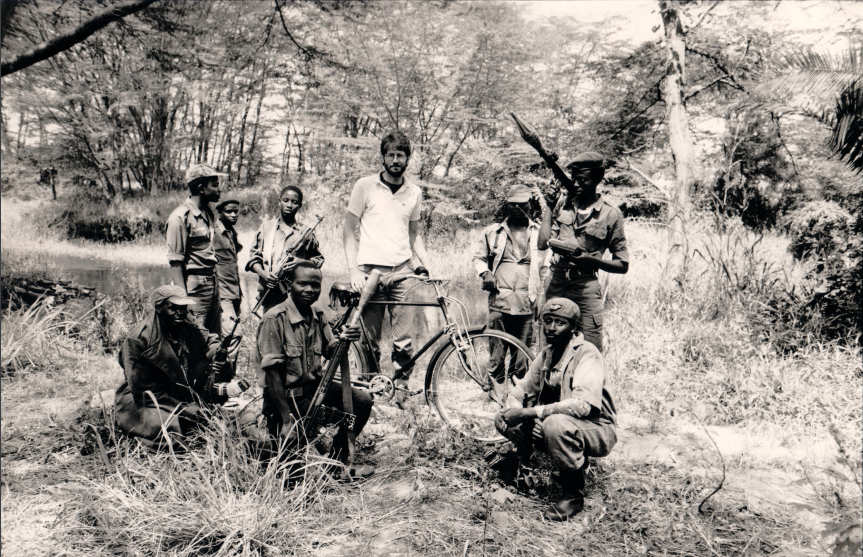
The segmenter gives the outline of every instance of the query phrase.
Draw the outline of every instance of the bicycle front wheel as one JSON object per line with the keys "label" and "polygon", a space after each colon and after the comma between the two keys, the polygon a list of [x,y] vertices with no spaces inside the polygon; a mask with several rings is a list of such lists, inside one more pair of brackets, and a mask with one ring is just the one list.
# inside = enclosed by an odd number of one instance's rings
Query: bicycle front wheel
{"label": "bicycle front wheel", "polygon": [[502,408],[515,377],[522,377],[533,360],[533,354],[527,346],[515,337],[501,331],[487,330],[480,333],[469,334],[470,343],[458,348],[451,339],[442,349],[429,372],[431,376],[427,382],[428,388],[427,397],[435,406],[441,417],[448,426],[467,436],[482,442],[496,442],[503,439],[494,426],[494,418]]}

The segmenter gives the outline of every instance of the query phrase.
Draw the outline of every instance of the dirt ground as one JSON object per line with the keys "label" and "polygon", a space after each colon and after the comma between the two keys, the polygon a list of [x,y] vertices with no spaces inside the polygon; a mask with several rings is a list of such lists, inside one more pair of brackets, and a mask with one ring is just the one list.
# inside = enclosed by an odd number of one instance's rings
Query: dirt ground
{"label": "dirt ground", "polygon": [[[463,554],[510,554],[502,541],[515,524],[530,524],[545,529],[528,540],[532,547],[518,547],[519,552],[530,555],[558,555],[563,550],[558,533],[565,532],[564,538],[592,531],[605,515],[611,514],[615,500],[598,500],[598,491],[634,489],[651,491],[666,485],[627,474],[631,470],[666,476],[671,483],[703,479],[702,497],[723,479],[723,460],[726,469],[722,487],[706,506],[779,521],[788,535],[739,554],[750,555],[828,555],[836,533],[830,530],[836,505],[825,499],[825,464],[836,459],[828,443],[783,446],[774,437],[757,435],[732,427],[703,426],[672,417],[660,433],[655,425],[624,414],[620,416],[619,441],[611,455],[601,463],[584,516],[565,527],[540,521],[539,514],[554,493],[520,493],[491,479],[479,458],[452,466],[417,445],[417,437],[403,433],[404,412],[386,404],[379,405],[365,433],[363,458],[378,465],[378,473],[365,483],[351,487],[349,496],[363,501],[363,515],[349,534],[321,537],[318,544],[305,550],[274,554],[355,555],[435,555],[446,546],[434,544],[434,524],[443,521],[453,528],[453,519],[478,528],[477,514],[482,516],[484,535],[462,547]],[[15,392],[6,378],[3,393],[2,441],[2,546],[4,555],[57,555],[69,550],[65,512],[90,481],[106,474],[88,425],[102,418],[91,406],[93,391],[83,387],[75,396],[13,400]],[[724,555],[721,536],[714,531],[703,555]],[[633,554],[663,555],[643,540],[640,546],[633,538]],[[412,415],[434,416],[417,400]],[[482,540],[496,540],[495,544],[481,549]]]}

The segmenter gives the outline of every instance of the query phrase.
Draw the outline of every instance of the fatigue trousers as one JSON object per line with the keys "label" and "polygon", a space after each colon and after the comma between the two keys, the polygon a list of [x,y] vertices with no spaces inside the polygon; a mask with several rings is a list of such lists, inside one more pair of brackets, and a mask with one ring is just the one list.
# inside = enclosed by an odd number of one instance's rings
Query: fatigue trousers
{"label": "fatigue trousers", "polygon": [[[495,339],[490,342],[491,353],[490,364],[490,375],[499,383],[507,377],[523,377],[527,370],[529,363],[521,352],[510,345],[504,346],[504,343]],[[532,315],[513,315],[490,309],[489,314],[489,328],[505,332],[519,339],[527,346],[531,346],[533,334],[533,320]],[[507,366],[506,359],[509,354],[510,360]]]}
{"label": "fatigue trousers", "polygon": [[569,299],[578,305],[580,312],[580,317],[576,327],[583,333],[585,340],[594,344],[602,353],[603,347],[602,341],[603,307],[600,285],[596,277],[582,277],[571,279],[565,279],[558,272],[553,272],[549,285],[546,291],[546,300],[556,297],[561,297]]}
{"label": "fatigue trousers", "polygon": [[181,438],[200,426],[200,423],[189,418],[188,414],[181,412],[174,412],[173,406],[154,407],[150,406],[141,406],[136,403],[132,394],[128,392],[120,396],[115,397],[114,408],[115,424],[122,430],[132,437],[138,437],[151,441],[159,441],[163,436],[163,428],[170,435],[175,435]]}
{"label": "fatigue trousers", "polygon": [[[393,345],[391,356],[394,371],[392,379],[408,381],[413,369],[405,366],[413,355],[412,339],[414,312],[414,308],[410,306],[399,306],[367,305],[363,313],[363,321],[369,334],[369,343],[371,350],[367,357],[375,362],[380,362],[380,342],[385,312],[389,312]],[[405,280],[387,287],[384,292],[380,292],[371,300],[396,301],[407,301],[407,290],[411,285],[411,281]],[[391,273],[397,274],[408,273],[410,269],[407,262],[394,267],[385,267],[373,265],[361,265],[361,269],[364,273],[368,273],[377,268],[384,274]]]}
{"label": "fatigue trousers", "polygon": [[[355,417],[354,431],[359,435],[370,417],[373,401],[371,394],[365,390],[352,388],[353,410]],[[265,390],[263,414],[267,417],[267,427],[270,434],[276,438],[283,423],[281,415],[270,399],[269,394]],[[332,381],[329,386],[323,401],[323,405],[343,411],[342,389],[341,383],[337,381]],[[344,462],[348,458],[347,442],[347,433],[344,428],[340,428],[334,439],[330,453],[333,458]],[[313,391],[300,397],[288,397],[288,403],[295,418],[299,419],[305,415],[311,403]],[[308,435],[314,435],[314,432],[307,432]]]}
{"label": "fatigue trousers", "polygon": [[215,275],[191,275],[186,275],[186,290],[188,295],[196,301],[195,305],[190,307],[189,311],[200,328],[205,330],[211,334],[221,336],[220,308],[217,279]]}
{"label": "fatigue trousers", "polygon": [[[565,472],[578,470],[584,465],[585,457],[605,457],[610,453],[617,440],[615,426],[610,423],[576,418],[562,414],[552,414],[541,421],[542,440],[534,443],[535,447],[549,455],[558,470]],[[528,420],[516,428],[510,428],[500,433],[518,445],[511,435],[514,430],[521,429],[529,440],[536,420]]]}
{"label": "fatigue trousers", "polygon": [[[221,331],[226,337],[233,329],[235,320],[239,320],[240,316],[240,307],[241,301],[238,297],[237,299],[224,299],[220,300],[221,318]],[[228,361],[231,366],[230,373],[225,374],[231,376],[224,379],[229,380],[235,376],[236,370],[236,364],[242,337],[239,333],[240,328],[238,326],[234,336],[228,347]]]}

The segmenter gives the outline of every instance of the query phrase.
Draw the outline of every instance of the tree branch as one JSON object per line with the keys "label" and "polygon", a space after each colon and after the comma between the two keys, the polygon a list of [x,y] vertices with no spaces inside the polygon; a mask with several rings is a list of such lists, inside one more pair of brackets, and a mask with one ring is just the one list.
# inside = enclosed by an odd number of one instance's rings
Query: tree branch
{"label": "tree branch", "polygon": [[613,139],[632,124],[635,120],[647,112],[651,108],[660,102],[662,102],[661,96],[655,100],[642,110],[640,111],[631,118],[616,131],[610,136],[596,145],[598,146],[602,145]]}
{"label": "tree branch", "polygon": [[288,37],[293,43],[308,62],[315,57],[321,57],[321,53],[317,49],[303,46],[293,37],[288,28],[282,12],[282,6],[279,2],[279,0],[274,0],[277,11],[284,31]]}
{"label": "tree branch", "polygon": [[628,158],[624,157],[622,158],[628,163],[629,169],[635,172],[641,176],[644,180],[655,188],[665,197],[668,198],[668,193],[661,187],[643,171],[635,167]]}
{"label": "tree branch", "polygon": [[45,60],[83,41],[93,34],[110,24],[147,7],[158,0],[127,0],[127,1],[116,4],[100,12],[74,29],[51,40],[42,43],[11,60],[0,65],[0,77],[6,76]]}
{"label": "tree branch", "polygon": [[709,83],[696,89],[696,90],[685,96],[685,101],[687,101],[691,98],[697,95],[707,89],[719,83],[724,83],[740,90],[744,89],[735,83],[726,81],[727,79],[732,77],[728,75],[724,75],[715,79]]}
{"label": "tree branch", "polygon": [[785,149],[790,158],[795,175],[799,180],[799,175],[797,167],[792,153],[788,147],[781,133],[780,122],[780,116],[771,111],[770,114],[772,119],[776,126],[777,130],[777,136],[780,141]]}
{"label": "tree branch", "polygon": [[715,0],[702,14],[698,21],[692,26],[688,28],[685,32],[688,33],[698,27],[704,20],[709,13],[720,4],[720,0]]}

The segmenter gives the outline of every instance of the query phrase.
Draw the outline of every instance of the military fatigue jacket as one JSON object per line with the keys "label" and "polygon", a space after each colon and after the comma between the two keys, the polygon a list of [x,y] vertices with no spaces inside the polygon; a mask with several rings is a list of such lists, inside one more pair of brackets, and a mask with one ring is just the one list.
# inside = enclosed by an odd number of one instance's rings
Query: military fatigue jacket
{"label": "military fatigue jacket", "polygon": [[215,216],[208,206],[203,212],[190,198],[172,212],[168,218],[166,232],[169,263],[176,261],[182,262],[185,270],[213,270],[218,261],[213,244]]}
{"label": "military fatigue jacket", "polygon": [[530,399],[542,400],[544,389],[559,389],[559,402],[542,406],[542,415],[546,416],[557,413],[578,417],[576,400],[584,401],[592,407],[590,413],[585,419],[598,422],[616,424],[616,414],[611,386],[603,356],[593,344],[585,341],[582,333],[574,335],[559,361],[552,366],[552,346],[547,346],[533,362],[524,377],[516,382],[508,397],[506,405],[509,408],[522,408],[525,395]]}
{"label": "military fatigue jacket", "polygon": [[224,300],[237,300],[241,298],[241,291],[237,258],[243,247],[238,241],[236,229],[228,229],[219,218],[215,227],[215,234],[213,243],[218,261],[216,269],[219,287],[219,297]]}
{"label": "military fatigue jacket", "polygon": [[179,332],[184,353],[179,356],[165,334],[158,314],[152,314],[134,327],[122,345],[118,358],[126,379],[116,391],[115,400],[130,396],[137,407],[154,407],[153,399],[145,392],[151,392],[160,406],[171,412],[178,404],[195,402],[198,396],[204,396],[209,370],[209,361],[219,347],[219,339],[214,335],[204,336],[200,328],[191,321],[184,324]]}
{"label": "military fatigue jacket", "polygon": [[[263,268],[270,272],[274,271],[273,266],[278,263],[302,235],[308,227],[297,222],[291,226],[287,225],[281,218],[277,217],[263,222],[256,234],[255,242],[250,251],[250,258],[244,270],[251,272],[256,263],[261,264]],[[297,257],[313,261],[319,269],[324,264],[324,258],[319,250],[319,246],[316,236],[312,233],[303,247],[297,253]],[[266,291],[266,282],[259,278],[258,292]],[[271,293],[268,299],[273,300],[276,293]],[[280,297],[284,298],[286,294],[282,293]]]}
{"label": "military fatigue jacket", "polygon": [[485,228],[473,257],[473,264],[476,271],[480,276],[488,270],[496,276],[498,284],[498,292],[489,294],[489,307],[511,315],[531,315],[531,304],[535,302],[547,269],[545,251],[538,250],[537,243],[539,225],[531,220],[527,225],[528,243],[526,252],[522,253],[512,236],[507,219],[502,222],[493,224]]}
{"label": "military fatigue jacket", "polygon": [[[579,215],[573,201],[569,197],[559,200],[554,209],[551,231],[551,237],[569,243],[573,243],[592,255],[600,257],[605,253],[606,249],[610,251],[614,259],[625,261],[629,260],[624,231],[624,220],[620,210],[606,202],[601,196],[590,208],[590,212],[587,216]],[[559,267],[563,257],[554,253],[551,258],[552,271]]]}
{"label": "military fatigue jacket", "polygon": [[313,307],[309,316],[302,315],[289,295],[286,300],[267,311],[261,323],[257,342],[262,368],[278,367],[286,389],[290,389],[317,383],[322,375],[322,359],[328,357],[336,346],[336,341],[331,328],[324,318],[321,311]]}

